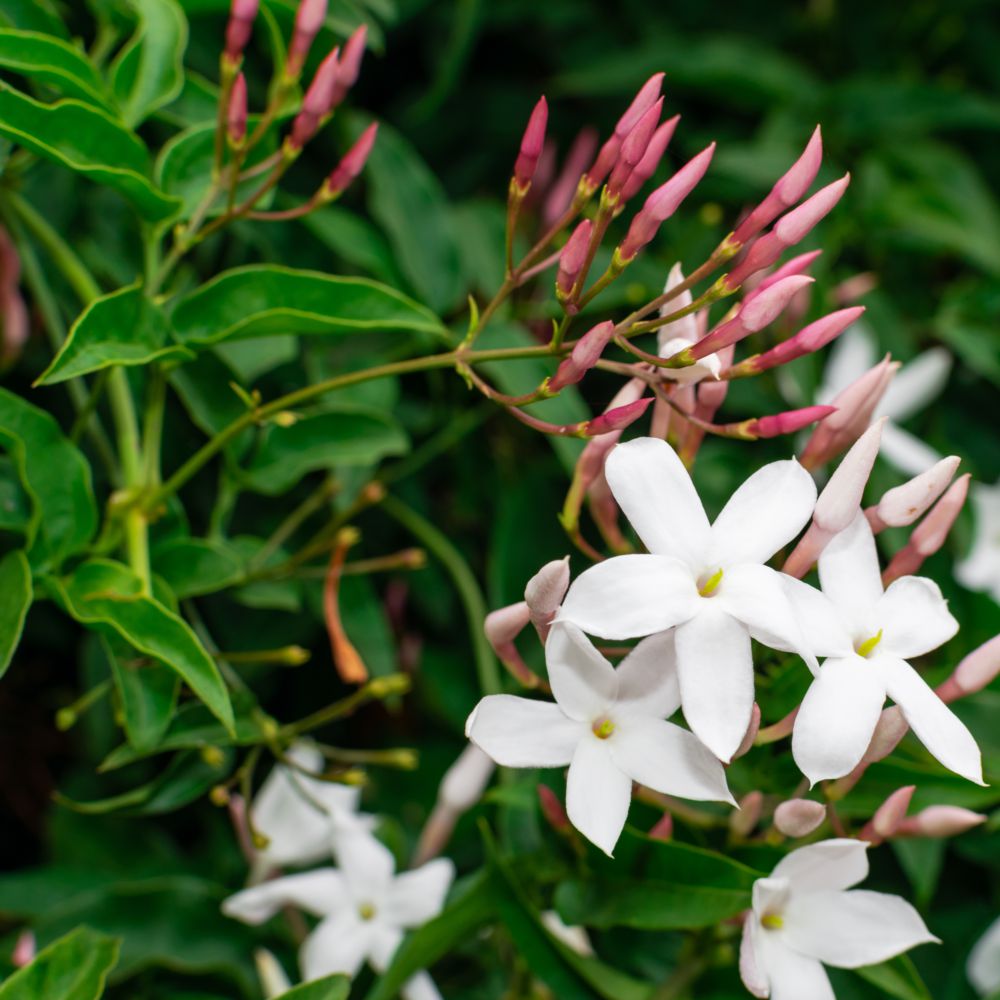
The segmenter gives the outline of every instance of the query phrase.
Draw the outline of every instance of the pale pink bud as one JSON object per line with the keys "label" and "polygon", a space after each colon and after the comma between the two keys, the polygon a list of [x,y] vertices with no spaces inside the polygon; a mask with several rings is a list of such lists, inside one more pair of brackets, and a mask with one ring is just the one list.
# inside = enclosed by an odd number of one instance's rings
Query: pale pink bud
{"label": "pale pink bud", "polygon": [[620,431],[636,421],[643,415],[652,401],[652,397],[647,397],[603,413],[587,422],[585,432],[587,437],[593,437],[613,431]]}
{"label": "pale pink bud", "polygon": [[619,527],[619,519],[620,509],[607,481],[605,473],[602,468],[587,489],[587,499],[592,518],[609,547],[616,551],[628,551],[629,547]]}
{"label": "pale pink bud", "polygon": [[880,531],[888,526],[900,527],[909,525],[919,518],[944,491],[952,479],[960,463],[959,456],[950,456],[941,460],[929,469],[905,483],[886,492],[875,506],[865,511],[874,531]]}
{"label": "pale pink bud", "polygon": [[858,300],[873,291],[878,285],[878,278],[871,272],[864,272],[853,276],[838,284],[832,291],[833,301],[840,305],[847,305]]}
{"label": "pale pink bud", "polygon": [[[997,635],[966,656],[958,665],[951,676],[937,691],[942,700],[952,701],[959,697],[975,693],[983,689],[1000,674],[1000,635]],[[945,687],[954,688],[956,694],[952,697],[946,697]]]}
{"label": "pale pink bud", "polygon": [[861,837],[873,843],[877,843],[893,836],[905,818],[916,787],[912,785],[902,787],[891,794],[882,804],[862,832]]}
{"label": "pale pink bud", "polygon": [[[612,430],[602,435],[591,438],[586,444],[578,459],[574,475],[574,483],[579,483],[580,490],[586,490],[603,471],[607,456],[620,439],[622,430]],[[621,407],[641,399],[648,386],[642,379],[634,378],[625,383],[618,391],[606,408],[605,413],[609,413]]]}
{"label": "pale pink bud", "polygon": [[755,282],[752,290],[760,291],[789,276],[806,273],[813,262],[823,253],[821,249],[800,254],[792,258],[772,273],[762,276],[758,281],[756,276],[743,284],[745,288],[750,289],[751,282]]}
{"label": "pale pink bud", "polygon": [[620,195],[626,183],[644,156],[658,125],[663,105],[662,96],[644,113],[623,141],[617,162],[607,182],[608,193],[612,198]]}
{"label": "pale pink bud", "polygon": [[331,109],[339,105],[358,79],[363,58],[365,52],[367,35],[367,25],[363,24],[352,33],[345,43],[331,99]]}
{"label": "pale pink bud", "polygon": [[676,115],[658,127],[651,138],[644,154],[626,181],[621,193],[622,202],[626,202],[636,195],[642,187],[654,174],[668,146],[680,119],[680,115]]}
{"label": "pale pink bud", "polygon": [[485,790],[495,769],[495,763],[477,745],[469,744],[444,775],[438,793],[438,801],[458,813],[465,812],[478,802]]}
{"label": "pale pink bud", "polygon": [[557,833],[568,833],[571,829],[571,825],[563,805],[553,790],[546,785],[540,783],[537,787],[537,793],[542,814],[548,823]]}
{"label": "pale pink bud", "polygon": [[320,65],[304,97],[301,110],[294,120],[289,141],[291,146],[296,149],[301,149],[317,131],[323,118],[331,112],[339,69],[339,49],[333,49]]}
{"label": "pale pink bud", "polygon": [[287,76],[295,78],[299,75],[313,41],[323,25],[326,16],[328,0],[301,0],[296,15],[292,39],[290,43],[285,71]]}
{"label": "pale pink bud", "polygon": [[348,151],[334,170],[330,174],[325,184],[328,197],[339,194],[349,186],[362,171],[369,156],[377,136],[378,122],[373,122],[364,131],[355,143]]}
{"label": "pale pink bud", "polygon": [[796,432],[812,423],[824,420],[837,411],[836,407],[830,406],[816,405],[757,418],[747,422],[746,429],[755,439],[770,438]]}
{"label": "pale pink bud", "polygon": [[804,837],[816,830],[826,818],[826,805],[816,801],[797,798],[782,802],[776,809],[774,815],[774,825],[779,832],[788,837]]}
{"label": "pale pink bud", "polygon": [[522,191],[526,191],[535,173],[544,145],[548,114],[547,102],[544,96],[539,99],[532,112],[522,138],[519,154],[515,163],[513,177],[515,183]]}
{"label": "pale pink bud", "polygon": [[524,601],[495,610],[489,613],[484,620],[484,630],[486,637],[497,653],[502,658],[501,650],[511,645],[530,620],[530,614],[528,606]]}
{"label": "pale pink bud", "polygon": [[753,746],[760,728],[761,716],[761,711],[758,703],[754,702],[751,713],[751,718],[745,735],[741,744],[733,755],[732,761],[746,754]]}
{"label": "pale pink bud", "polygon": [[892,706],[883,710],[876,725],[871,741],[862,761],[863,765],[875,763],[887,757],[898,745],[908,730],[909,726],[898,706]]}
{"label": "pale pink bud", "polygon": [[536,628],[545,628],[550,623],[561,604],[570,582],[569,556],[562,559],[551,561],[543,566],[527,583],[524,594],[525,601],[528,607],[531,619]]}
{"label": "pale pink bud", "polygon": [[742,797],[738,803],[738,809],[731,812],[729,816],[729,827],[733,834],[739,837],[746,837],[756,826],[762,814],[764,798],[763,793],[758,790],[753,790]]}
{"label": "pale pink bud", "polygon": [[797,203],[804,195],[815,178],[822,160],[822,143],[820,127],[817,125],[804,151],[788,171],[779,179],[766,197],[735,230],[732,237],[733,241],[742,244],[758,233],[780,214]]}
{"label": "pale pink bud", "polygon": [[864,431],[868,426],[874,411],[899,365],[890,361],[888,354],[885,359],[867,371],[838,394],[832,402],[837,409],[837,414],[817,428],[809,439],[801,457],[802,465],[811,470],[831,460],[848,448]]}
{"label": "pale pink bud", "polygon": [[669,218],[700,181],[706,172],[714,154],[715,146],[714,142],[680,169],[666,182],[651,193],[641,209],[633,218],[626,237],[615,253],[624,261],[629,261],[654,238],[661,224]]}
{"label": "pale pink bud", "polygon": [[964,808],[947,805],[934,805],[926,808],[902,822],[897,830],[897,835],[903,835],[939,838],[959,835],[986,822],[989,817]]}
{"label": "pale pink bud", "polygon": [[655,74],[647,80],[617,123],[613,134],[602,146],[595,161],[585,175],[587,183],[593,188],[598,187],[606,178],[616,163],[624,140],[642,116],[659,99],[664,73]]}
{"label": "pale pink bud", "polygon": [[590,219],[584,219],[577,226],[564,247],[560,255],[556,284],[557,296],[568,297],[579,278],[586,261],[593,228]]}
{"label": "pale pink bud", "polygon": [[36,940],[34,934],[31,930],[24,930],[17,937],[11,957],[12,964],[18,968],[22,968],[32,962],[36,954]]}
{"label": "pale pink bud", "polygon": [[21,261],[16,248],[5,229],[0,225],[0,361],[9,363],[17,357],[30,332],[30,322],[28,312],[20,288]]}
{"label": "pale pink bud", "polygon": [[227,133],[230,143],[237,148],[242,144],[246,135],[248,110],[247,105],[247,87],[244,75],[241,71],[237,76],[234,81],[231,89],[227,111]]}
{"label": "pale pink bud", "polygon": [[559,175],[546,196],[543,212],[544,221],[547,226],[552,224],[564,214],[571,204],[586,166],[592,161],[597,146],[598,136],[596,130],[588,127],[580,131],[575,138],[567,154]]}
{"label": "pale pink bud", "polygon": [[672,814],[666,811],[648,832],[647,836],[651,839],[667,842],[672,839],[674,823]]}
{"label": "pale pink bud", "polygon": [[251,37],[253,24],[258,12],[259,0],[232,0],[225,36],[225,53],[231,62],[236,63],[241,57],[243,52]]}
{"label": "pale pink bud", "polygon": [[860,507],[862,497],[881,444],[882,431],[887,418],[883,417],[870,426],[866,432],[854,443],[841,461],[818,497],[814,513],[814,523],[833,535],[845,530],[853,521]]}
{"label": "pale pink bud", "polygon": [[608,320],[592,328],[581,337],[574,345],[570,355],[561,362],[555,374],[548,382],[548,388],[553,392],[557,392],[569,385],[578,383],[596,364],[614,333],[615,326],[613,321]]}

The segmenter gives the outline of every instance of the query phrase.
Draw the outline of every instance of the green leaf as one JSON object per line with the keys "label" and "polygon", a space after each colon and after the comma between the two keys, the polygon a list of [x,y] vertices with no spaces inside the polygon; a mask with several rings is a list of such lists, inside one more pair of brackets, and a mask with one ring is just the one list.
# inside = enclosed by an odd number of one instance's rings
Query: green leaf
{"label": "green leaf", "polygon": [[69,576],[52,583],[68,613],[84,624],[110,628],[139,652],[172,667],[229,731],[233,730],[233,713],[226,687],[215,663],[186,623],[157,600],[143,594],[141,581],[127,566],[107,560],[92,560],[82,564]]}
{"label": "green leaf", "polygon": [[877,965],[858,968],[853,971],[863,979],[878,987],[887,994],[899,1000],[933,1000],[931,995],[910,958],[904,955]]}
{"label": "green leaf", "polygon": [[8,391],[0,389],[0,445],[6,445],[21,482],[32,501],[32,515],[26,532],[28,560],[36,567],[56,567],[63,558],[82,549],[94,534],[97,524],[97,512],[92,489],[90,468],[84,456],[62,433],[55,420],[47,413]]}
{"label": "green leaf", "polygon": [[31,569],[25,554],[20,550],[9,553],[0,560],[0,678],[6,672],[19,642],[26,616],[33,599],[33,593]]}
{"label": "green leaf", "polygon": [[37,32],[12,29],[0,29],[0,65],[30,79],[50,85],[67,96],[71,96],[107,109],[107,99],[103,82],[94,66],[79,48],[59,38]]}
{"label": "green leaf", "polygon": [[101,641],[119,695],[127,738],[131,746],[139,753],[149,752],[158,747],[170,725],[176,708],[180,682],[176,673],[161,662],[142,656],[117,637],[102,636]]}
{"label": "green leaf", "polygon": [[60,164],[98,183],[115,189],[130,201],[144,218],[152,222],[162,221],[174,215],[180,206],[179,199],[171,198],[155,187],[148,177],[149,161],[147,150],[141,141],[122,124],[103,111],[73,99],[65,99],[50,105],[39,102],[0,82],[0,134],[38,155]]}
{"label": "green leaf", "polygon": [[311,334],[380,330],[407,330],[446,335],[440,321],[428,310],[395,290],[368,279],[339,277],[271,265],[254,265],[225,272],[181,299],[174,310],[172,317],[176,337],[182,344],[205,345],[246,338],[290,333]]}
{"label": "green leaf", "polygon": [[181,599],[215,592],[227,588],[242,580],[244,575],[244,566],[239,554],[230,546],[222,542],[207,539],[173,538],[153,548],[152,563],[154,571],[167,582],[173,592]]}
{"label": "green leaf", "polygon": [[451,951],[461,942],[468,940],[481,926],[494,918],[496,913],[495,895],[492,876],[485,869],[468,878],[439,915],[408,936],[396,951],[390,964],[366,995],[365,1000],[395,1000],[404,984],[416,973],[429,966]]}
{"label": "green leaf", "polygon": [[103,993],[107,975],[117,963],[120,941],[84,927],[80,927],[42,950],[29,965],[17,971],[0,986],[0,1000],[97,1000]]}
{"label": "green leaf", "polygon": [[17,533],[23,535],[28,529],[31,518],[31,500],[21,484],[18,472],[13,463],[8,457],[0,455],[0,531]]}
{"label": "green leaf", "polygon": [[169,103],[180,94],[184,78],[183,59],[188,37],[188,27],[184,12],[174,0],[130,0],[139,17],[139,25],[134,35],[116,59],[111,68],[112,88],[122,108],[123,116],[128,125],[135,126],[155,110]]}
{"label": "green leaf", "polygon": [[193,358],[192,352],[169,341],[169,326],[164,312],[144,294],[141,283],[137,282],[93,301],[77,319],[61,349],[48,368],[39,378],[35,384],[54,384],[115,365],[140,366],[153,362]]}
{"label": "green leaf", "polygon": [[54,8],[51,0],[4,0],[0,5],[0,21],[18,29],[29,30],[64,39],[69,39],[69,33],[64,23]]}
{"label": "green leaf", "polygon": [[346,976],[337,974],[329,976],[300,985],[280,995],[278,1000],[347,1000],[350,990],[350,981]]}
{"label": "green leaf", "polygon": [[302,217],[302,224],[321,242],[348,263],[370,274],[377,279],[394,285],[402,283],[391,249],[379,230],[364,218],[338,205],[327,205]]}
{"label": "green leaf", "polygon": [[413,148],[400,134],[381,121],[378,137],[366,166],[365,175],[368,185],[368,204],[372,216],[381,226],[394,250],[399,266],[415,293],[435,311],[444,313],[457,305],[463,293],[459,252],[454,229],[454,217],[441,184]]}
{"label": "green leaf", "polygon": [[244,484],[247,488],[268,495],[276,495],[285,491],[310,471],[333,468],[338,465],[373,465],[387,456],[405,453],[408,449],[408,440],[402,428],[392,419],[373,409],[352,407],[305,417],[285,427],[272,423],[264,430],[262,444],[245,473]]}

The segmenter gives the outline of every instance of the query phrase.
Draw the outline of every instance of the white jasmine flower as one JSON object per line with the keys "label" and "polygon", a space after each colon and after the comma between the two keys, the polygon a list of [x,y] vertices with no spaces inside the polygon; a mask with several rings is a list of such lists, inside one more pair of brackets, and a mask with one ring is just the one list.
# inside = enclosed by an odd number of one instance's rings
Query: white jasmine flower
{"label": "white jasmine flower", "polygon": [[966,970],[969,981],[982,997],[993,997],[1000,989],[1000,919],[997,919],[976,943],[969,954]]}
{"label": "white jasmine flower", "polygon": [[313,744],[301,741],[292,745],[285,755],[294,767],[278,763],[262,785],[250,808],[253,827],[269,839],[267,847],[259,851],[254,864],[255,871],[261,875],[274,868],[289,866],[306,866],[329,858],[331,832],[336,825],[360,823],[369,830],[373,821],[371,817],[357,814],[361,791],[357,787],[315,779],[299,770],[320,772],[324,764],[322,754]]}
{"label": "white jasmine flower", "polygon": [[790,579],[763,564],[795,537],[812,515],[817,490],[811,476],[794,460],[775,462],[757,471],[734,493],[714,523],[710,525],[686,468],[666,441],[642,437],[615,448],[606,462],[606,477],[616,500],[650,553],[613,557],[583,572],[571,586],[556,619],[572,622],[591,634],[614,640],[642,636],[676,627],[676,650],[681,702],[690,728],[720,760],[730,760],[747,732],[755,696],[750,637],[774,648],[799,651],[815,668],[816,662],[803,637],[782,582]]}
{"label": "white jasmine flower", "polygon": [[553,625],[546,644],[548,674],[556,704],[509,695],[486,696],[476,707],[466,724],[466,735],[500,765],[511,767],[568,767],[566,814],[576,828],[610,856],[623,828],[630,805],[633,780],[661,792],[695,800],[731,801],[723,768],[693,734],[664,720],[680,706],[672,635],[655,635],[638,644],[615,670],[576,627],[566,623]]}
{"label": "white jasmine flower", "polygon": [[588,934],[585,928],[581,926],[565,924],[555,910],[548,910],[541,912],[540,917],[542,924],[551,935],[579,955],[586,957],[592,957],[595,953]]}
{"label": "white jasmine flower", "polygon": [[851,888],[868,875],[865,841],[835,838],[792,851],[778,864],[770,877],[757,880],[752,888],[753,906],[745,920],[740,957],[740,973],[746,988],[756,997],[777,1000],[836,1000],[824,966],[850,969],[883,962],[920,944],[937,942],[913,906],[898,896]]}
{"label": "white jasmine flower", "polygon": [[[304,983],[339,972],[353,977],[366,960],[377,973],[386,970],[407,929],[419,927],[440,913],[455,873],[451,860],[440,858],[414,870],[395,876],[395,862],[389,850],[368,832],[354,825],[335,834],[332,848],[339,865],[278,878],[244,890],[225,900],[222,907],[224,914],[252,925],[263,923],[286,905],[296,906],[321,919],[301,947],[299,958]],[[440,1000],[440,993],[427,973],[419,973],[401,990],[405,1000]]]}
{"label": "white jasmine flower", "polygon": [[987,592],[1000,605],[1000,482],[990,486],[973,482],[970,495],[975,521],[975,532],[970,552],[956,567],[955,574],[958,581],[968,589]]}
{"label": "white jasmine flower", "polygon": [[908,576],[899,578],[883,591],[874,538],[866,518],[859,512],[851,526],[834,537],[818,558],[822,595],[802,587],[789,590],[815,653],[826,658],[807,694],[795,720],[792,748],[797,764],[812,782],[846,775],[858,764],[867,749],[887,695],[898,705],[906,720],[925,746],[943,765],[974,782],[982,783],[980,753],[973,736],[907,661],[935,649],[956,634],[958,627],[937,584],[926,578]]}

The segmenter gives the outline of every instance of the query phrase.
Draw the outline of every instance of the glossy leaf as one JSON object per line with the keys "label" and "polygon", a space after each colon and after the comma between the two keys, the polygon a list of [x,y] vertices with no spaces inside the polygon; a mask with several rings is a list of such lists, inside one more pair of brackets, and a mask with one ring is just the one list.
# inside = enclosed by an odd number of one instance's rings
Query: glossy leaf
{"label": "glossy leaf", "polygon": [[335,277],[312,271],[303,271],[272,265],[254,265],[225,272],[181,299],[174,310],[172,317],[176,338],[183,344],[202,345],[282,333],[323,334],[358,332],[369,330],[407,330],[445,335],[440,321],[428,310],[395,290],[368,279]]}
{"label": "glossy leaf", "polygon": [[120,941],[85,927],[79,927],[41,951],[30,964],[17,971],[0,985],[0,1000],[95,1000],[102,996],[107,976],[117,963]]}
{"label": "glossy leaf", "polygon": [[81,550],[93,536],[97,523],[97,512],[92,489],[90,467],[81,452],[66,438],[53,418],[47,413],[8,391],[0,389],[0,445],[5,446],[32,504],[32,515],[26,531],[28,557],[34,567],[57,566],[63,558]]}
{"label": "glossy leaf", "polygon": [[171,198],[154,186],[148,175],[150,165],[147,151],[141,141],[122,124],[105,112],[77,100],[66,99],[48,106],[0,82],[0,135],[40,156],[60,164],[87,178],[116,190],[130,200],[140,214],[149,221],[161,221],[175,214],[180,206],[180,200]]}
{"label": "glossy leaf", "polygon": [[247,469],[243,482],[247,488],[273,496],[285,491],[310,471],[331,469],[338,465],[373,465],[387,456],[403,454],[408,448],[408,438],[397,422],[377,411],[358,407],[326,412],[300,419],[285,428],[273,422],[265,429],[260,447]]}
{"label": "glossy leaf", "polygon": [[244,575],[244,565],[238,554],[232,547],[221,542],[205,539],[173,538],[155,547],[152,554],[153,570],[165,580],[177,597],[181,599],[216,592],[241,581]]}
{"label": "glossy leaf", "polygon": [[53,583],[61,603],[72,616],[82,623],[111,629],[143,655],[150,656],[172,668],[231,732],[233,725],[233,713],[226,687],[215,663],[186,623],[157,600],[143,594],[140,579],[124,565],[107,560],[93,560],[82,564],[69,576]]}
{"label": "glossy leaf", "polygon": [[13,463],[8,457],[0,455],[0,531],[12,532],[23,534],[27,531],[31,517],[31,502],[20,482],[18,473]]}
{"label": "glossy leaf", "polygon": [[315,237],[347,263],[368,273],[376,279],[395,285],[403,283],[388,243],[378,229],[364,218],[334,203],[307,214],[301,222]]}
{"label": "glossy leaf", "polygon": [[69,39],[69,32],[54,7],[52,0],[5,0],[0,6],[0,22],[21,30],[30,30],[63,39]]}
{"label": "glossy leaf", "polygon": [[18,550],[9,553],[0,560],[0,677],[6,672],[20,639],[26,617],[33,599],[31,568],[24,553]]}
{"label": "glossy leaf", "polygon": [[0,29],[0,66],[33,80],[49,85],[66,95],[106,108],[108,101],[103,82],[94,66],[79,48],[61,39],[40,32],[11,29]]}
{"label": "glossy leaf", "polygon": [[347,1000],[350,990],[350,981],[345,975],[331,975],[298,986],[280,995],[276,1000]]}
{"label": "glossy leaf", "polygon": [[188,36],[188,27],[184,12],[174,0],[130,0],[139,17],[139,24],[134,35],[110,67],[112,88],[121,106],[124,119],[131,126],[137,125],[156,109],[170,103],[181,91],[184,75],[183,58]]}
{"label": "glossy leaf", "polygon": [[170,341],[168,323],[163,311],[144,294],[140,282],[93,301],[76,320],[61,350],[36,383],[53,384],[115,365],[130,366],[144,365],[154,361],[167,361],[194,357],[192,353]]}
{"label": "glossy leaf", "polygon": [[878,965],[862,967],[854,970],[862,979],[877,986],[887,995],[902,1000],[932,1000],[932,996],[910,958],[904,955]]}

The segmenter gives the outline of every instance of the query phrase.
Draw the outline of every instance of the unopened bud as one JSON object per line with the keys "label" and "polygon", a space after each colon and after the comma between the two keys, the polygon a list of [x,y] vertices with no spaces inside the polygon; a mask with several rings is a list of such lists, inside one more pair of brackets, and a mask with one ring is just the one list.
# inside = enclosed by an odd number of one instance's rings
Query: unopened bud
{"label": "unopened bud", "polygon": [[738,809],[731,812],[728,821],[731,832],[738,837],[745,837],[749,835],[757,824],[761,816],[763,807],[763,793],[758,790],[753,790],[745,795],[739,800]]}
{"label": "unopened bud", "polygon": [[819,495],[814,512],[814,522],[821,528],[833,535],[845,530],[854,520],[860,507],[863,494],[880,447],[882,431],[887,418],[883,417],[870,426],[850,448]]}
{"label": "unopened bud", "polygon": [[570,821],[563,805],[553,790],[546,785],[540,783],[537,787],[537,792],[540,808],[543,816],[553,830],[560,833],[568,833],[571,828]]}
{"label": "unopened bud", "polygon": [[779,179],[766,197],[734,231],[732,239],[741,244],[746,242],[774,220],[780,214],[795,205],[804,195],[817,175],[822,159],[822,141],[820,127],[817,125],[804,151],[788,171]]}
{"label": "unopened bud", "polygon": [[642,187],[654,174],[671,140],[681,116],[676,115],[657,127],[642,157],[629,176],[621,192],[621,202],[626,202],[636,195]]}
{"label": "unopened bud", "polygon": [[530,612],[525,601],[489,612],[484,622],[484,632],[494,651],[505,667],[519,682],[528,687],[538,687],[538,678],[525,662],[517,649],[515,642],[517,637],[530,621]]}
{"label": "unopened bud", "polygon": [[593,227],[590,219],[584,219],[576,227],[560,254],[556,284],[556,295],[561,300],[568,299],[580,277],[582,270],[586,263]]}
{"label": "unopened bud", "polygon": [[826,807],[824,803],[798,798],[782,802],[775,811],[774,818],[774,824],[778,831],[787,837],[804,837],[816,830],[826,818]]}
{"label": "unopened bud", "polygon": [[619,199],[626,183],[643,158],[656,130],[663,107],[662,96],[640,117],[636,124],[623,141],[618,159],[607,183],[608,195],[613,199]]}
{"label": "unopened bud", "polygon": [[592,328],[575,343],[569,356],[561,362],[555,374],[547,383],[547,388],[554,393],[566,387],[580,382],[583,378],[597,363],[614,333],[615,327],[614,323],[608,320]]}
{"label": "unopened bud", "polygon": [[543,211],[543,218],[546,226],[550,226],[566,212],[579,188],[583,172],[593,158],[597,145],[597,132],[591,128],[585,128],[577,134],[567,154],[559,174],[546,195]]}
{"label": "unopened bud", "polygon": [[231,799],[229,791],[224,785],[217,785],[212,787],[209,793],[209,799],[212,804],[220,808],[229,805]]}
{"label": "unopened bud", "polygon": [[254,951],[254,960],[264,997],[269,1000],[283,996],[292,989],[292,983],[275,956],[268,949],[259,948]]}
{"label": "unopened bud", "polygon": [[952,674],[937,691],[942,700],[952,701],[959,697],[976,693],[991,683],[1000,673],[1000,634],[983,644],[962,659]]}
{"label": "unopened bud", "polygon": [[447,771],[442,780],[438,795],[440,801],[457,812],[465,812],[478,802],[485,790],[495,769],[494,761],[474,744],[469,744]]}
{"label": "unopened bud", "polygon": [[832,298],[838,305],[847,305],[856,301],[873,291],[878,285],[878,280],[875,274],[871,272],[864,272],[853,276],[843,281],[832,290]]}
{"label": "unopened bud", "polygon": [[878,762],[888,756],[898,745],[908,730],[909,726],[900,709],[894,705],[882,711],[862,761],[865,765]]}
{"label": "unopened bud", "polygon": [[304,97],[301,110],[293,122],[289,143],[296,150],[301,149],[317,131],[323,120],[331,112],[339,68],[339,49],[333,49],[320,65]]}
{"label": "unopened bud", "polygon": [[926,808],[903,821],[896,831],[897,835],[939,838],[957,836],[988,821],[988,816],[960,807],[947,805],[934,805]]}
{"label": "unopened bud", "polygon": [[341,193],[359,176],[365,165],[377,137],[378,123],[374,122],[369,125],[331,173],[325,182],[322,190],[324,199],[328,200],[336,197]]}
{"label": "unopened bud", "polygon": [[530,617],[536,628],[543,629],[550,623],[561,604],[569,585],[570,577],[569,556],[562,559],[550,561],[541,568],[527,583],[524,594]]}
{"label": "unopened bud", "polygon": [[761,291],[781,280],[792,275],[798,275],[807,273],[812,263],[823,253],[821,249],[800,254],[790,259],[770,274],[755,276],[744,283],[744,287],[751,291]]}
{"label": "unopened bud", "polygon": [[205,764],[214,769],[218,769],[225,763],[226,757],[224,751],[218,747],[213,745],[207,745],[200,748],[200,755]]}
{"label": "unopened bud", "polygon": [[875,506],[866,511],[874,532],[888,526],[903,527],[913,523],[940,497],[951,481],[960,463],[959,456],[950,456],[941,460],[929,469],[905,483],[886,492]]}
{"label": "unopened bud", "polygon": [[758,703],[754,702],[752,709],[750,722],[746,733],[742,742],[731,759],[734,760],[746,754],[753,746],[757,737],[760,728],[761,716],[761,711]]}
{"label": "unopened bud", "polygon": [[912,785],[903,787],[892,793],[878,809],[865,829],[869,835],[865,837],[865,831],[862,831],[862,837],[874,843],[887,839],[893,836],[905,818],[916,787]]}
{"label": "unopened bud", "polygon": [[535,173],[544,145],[548,114],[547,102],[544,96],[539,99],[532,112],[522,138],[519,154],[514,165],[513,182],[518,187],[522,194],[526,192]]}
{"label": "unopened bud", "polygon": [[36,953],[36,941],[34,933],[30,930],[24,930],[18,935],[12,952],[11,959],[13,965],[18,968],[22,968],[32,962]]}
{"label": "unopened bud", "polygon": [[241,59],[243,52],[251,37],[253,24],[258,12],[259,0],[232,0],[225,36],[225,54],[233,66]]}
{"label": "unopened bud", "polygon": [[338,106],[358,79],[366,46],[367,34],[367,25],[363,24],[352,33],[344,45],[331,102],[331,109]]}
{"label": "unopened bud", "polygon": [[603,413],[587,422],[584,427],[584,436],[595,437],[609,432],[622,430],[640,418],[652,402],[652,397],[647,397]]}
{"label": "unopened bud", "polygon": [[230,92],[227,113],[227,137],[232,147],[237,149],[243,146],[246,136],[248,111],[247,104],[247,89],[245,75],[241,72],[236,76]]}
{"label": "unopened bud", "polygon": [[715,146],[714,142],[680,169],[666,182],[651,193],[641,209],[633,218],[625,239],[616,250],[616,255],[624,262],[631,261],[655,236],[661,224],[669,218],[700,181],[706,172],[714,154]]}
{"label": "unopened bud", "polygon": [[752,439],[765,439],[797,432],[810,424],[826,420],[836,412],[836,407],[830,406],[816,405],[766,416],[746,421],[744,425]]}
{"label": "unopened bud", "polygon": [[[689,343],[693,343],[699,339],[697,315],[690,313],[659,328],[657,336],[657,350],[661,357],[669,356],[665,351],[665,345],[675,339],[683,339]],[[663,304],[659,311],[661,318],[672,312],[679,312],[691,306],[694,300],[690,289],[685,289]],[[683,283],[685,278],[679,261],[671,267],[664,288],[664,294],[669,293]]]}
{"label": "unopened bud", "polygon": [[672,813],[665,812],[649,831],[647,835],[650,839],[662,841],[669,841],[672,839],[674,823]]}
{"label": "unopened bud", "polygon": [[613,134],[602,146],[594,163],[583,177],[583,181],[591,190],[595,190],[606,178],[616,163],[624,139],[632,130],[642,116],[659,98],[664,74],[660,72],[650,77],[642,87],[617,123]]}
{"label": "unopened bud", "polygon": [[286,76],[290,79],[297,79],[300,73],[313,41],[323,25],[327,13],[328,0],[301,0],[296,15],[292,39],[290,43],[285,70]]}

